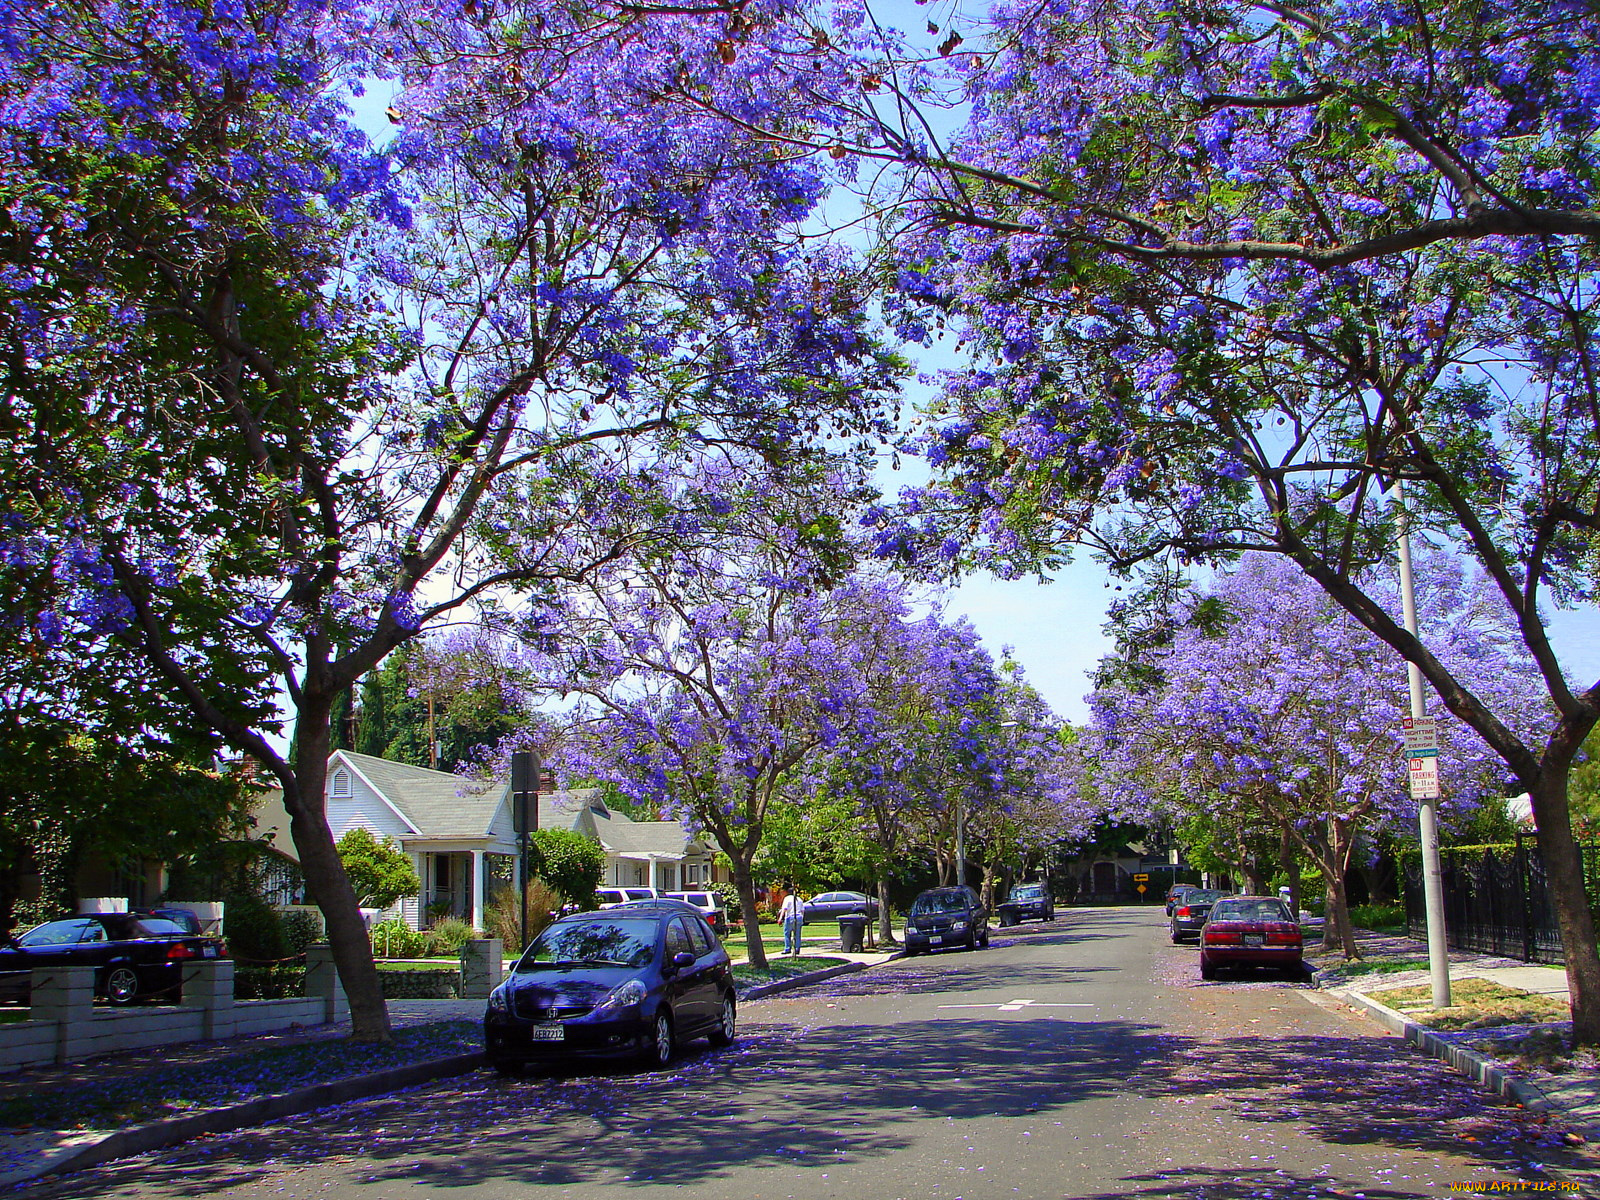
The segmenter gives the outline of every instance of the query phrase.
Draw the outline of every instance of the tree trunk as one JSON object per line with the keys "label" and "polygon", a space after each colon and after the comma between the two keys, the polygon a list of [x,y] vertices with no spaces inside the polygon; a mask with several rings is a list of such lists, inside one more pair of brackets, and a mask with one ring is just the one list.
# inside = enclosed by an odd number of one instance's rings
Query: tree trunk
{"label": "tree trunk", "polygon": [[893,946],[898,944],[893,937],[892,916],[890,909],[889,880],[886,873],[880,872],[876,881],[876,888],[879,907],[879,941],[881,946]]}
{"label": "tree trunk", "polygon": [[1321,865],[1326,880],[1323,949],[1341,949],[1348,961],[1360,957],[1349,915],[1345,884],[1345,871],[1354,837],[1346,823],[1330,818],[1328,822],[1328,853]]}
{"label": "tree trunk", "polygon": [[995,890],[996,874],[996,869],[992,867],[986,862],[982,868],[981,899],[984,908],[990,912],[994,910],[993,899]]}
{"label": "tree trunk", "polygon": [[283,801],[290,818],[290,832],[308,888],[323,914],[331,955],[350,1006],[353,1040],[387,1045],[394,1039],[366,927],[361,915],[358,900],[343,867],[326,817],[325,782],[330,739],[328,719],[331,702],[320,710],[306,707],[303,699],[296,725],[296,767],[286,780]]}
{"label": "tree trunk", "polygon": [[1291,826],[1286,822],[1281,826],[1280,849],[1280,864],[1287,877],[1290,890],[1290,905],[1292,913],[1298,919],[1302,903],[1301,884],[1301,869],[1298,849],[1295,842]]}
{"label": "tree trunk", "polygon": [[750,862],[743,856],[729,855],[735,886],[740,898],[741,916],[744,923],[749,965],[762,970],[767,969],[768,963],[757,913],[757,901],[753,873]]}
{"label": "tree trunk", "polygon": [[1529,791],[1535,819],[1537,843],[1546,873],[1548,892],[1560,931],[1572,1008],[1574,1045],[1600,1045],[1600,956],[1597,952],[1595,926],[1585,887],[1582,857],[1572,832],[1567,796],[1571,756],[1547,751],[1539,780]]}

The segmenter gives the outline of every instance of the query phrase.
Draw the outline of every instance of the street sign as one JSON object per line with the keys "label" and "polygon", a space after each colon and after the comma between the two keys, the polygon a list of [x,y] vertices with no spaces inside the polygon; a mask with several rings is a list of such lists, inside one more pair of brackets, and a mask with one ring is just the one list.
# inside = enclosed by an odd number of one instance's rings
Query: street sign
{"label": "street sign", "polygon": [[1440,791],[1437,754],[1411,757],[1409,763],[1410,795],[1415,800],[1431,800],[1440,798]]}
{"label": "street sign", "polygon": [[1135,882],[1147,882],[1150,877],[1148,873],[1137,873],[1132,876]]}
{"label": "street sign", "polygon": [[1147,885],[1143,883],[1138,883],[1136,886],[1136,891],[1142,894],[1147,891]]}
{"label": "street sign", "polygon": [[1406,749],[1408,757],[1436,756],[1438,752],[1437,733],[1437,722],[1435,718],[1423,717],[1419,718],[1406,718],[1403,723]]}

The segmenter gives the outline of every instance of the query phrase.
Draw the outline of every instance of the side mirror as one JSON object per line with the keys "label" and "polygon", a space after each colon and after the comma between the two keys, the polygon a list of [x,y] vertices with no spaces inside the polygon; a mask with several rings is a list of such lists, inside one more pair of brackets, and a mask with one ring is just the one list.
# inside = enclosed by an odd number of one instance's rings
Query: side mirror
{"label": "side mirror", "polygon": [[675,968],[680,970],[694,965],[696,958],[694,954],[687,952],[681,951],[673,955],[671,965]]}

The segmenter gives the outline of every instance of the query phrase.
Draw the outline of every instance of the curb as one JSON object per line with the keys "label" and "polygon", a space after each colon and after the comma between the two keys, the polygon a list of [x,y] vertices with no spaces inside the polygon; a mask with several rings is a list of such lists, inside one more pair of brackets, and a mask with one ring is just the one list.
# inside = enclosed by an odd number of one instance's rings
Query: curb
{"label": "curb", "polygon": [[1495,1065],[1484,1055],[1448,1041],[1414,1021],[1361,993],[1356,992],[1336,993],[1345,1003],[1366,1013],[1395,1034],[1419,1048],[1432,1057],[1449,1065],[1493,1093],[1537,1112],[1564,1114],[1565,1110],[1554,1102],[1539,1088]]}
{"label": "curb", "polygon": [[483,1052],[472,1052],[306,1087],[225,1107],[111,1132],[100,1139],[47,1154],[38,1163],[0,1177],[0,1186],[9,1186],[49,1174],[67,1172],[163,1148],[208,1134],[222,1133],[400,1089],[479,1070],[484,1061]]}
{"label": "curb", "polygon": [[801,986],[824,981],[847,974],[856,973],[903,957],[903,951],[896,951],[878,963],[852,962],[754,986],[739,996],[740,1001],[752,1001]]}

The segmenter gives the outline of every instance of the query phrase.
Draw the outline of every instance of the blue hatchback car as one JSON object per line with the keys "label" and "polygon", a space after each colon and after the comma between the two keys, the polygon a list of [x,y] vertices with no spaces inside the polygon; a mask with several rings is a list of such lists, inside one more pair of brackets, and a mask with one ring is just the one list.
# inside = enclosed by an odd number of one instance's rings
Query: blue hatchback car
{"label": "blue hatchback car", "polygon": [[679,1044],[703,1035],[716,1047],[729,1045],[736,1036],[736,997],[729,956],[703,917],[690,906],[669,900],[644,901],[612,909],[565,916],[544,929],[517,962],[508,979],[491,993],[484,1019],[486,1059],[500,1074],[516,1075],[529,1065],[553,1065],[575,1058],[636,1059],[649,1069],[667,1066]]}

